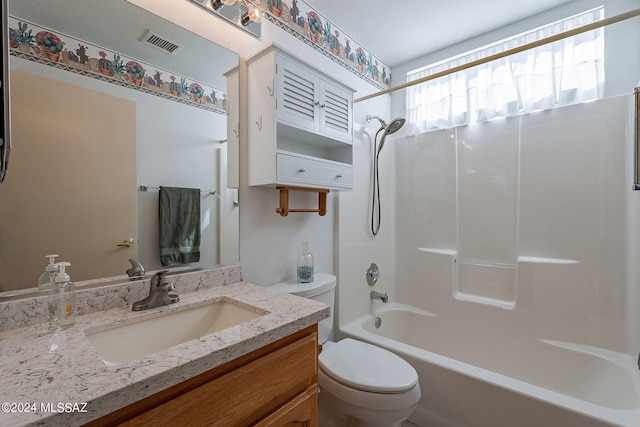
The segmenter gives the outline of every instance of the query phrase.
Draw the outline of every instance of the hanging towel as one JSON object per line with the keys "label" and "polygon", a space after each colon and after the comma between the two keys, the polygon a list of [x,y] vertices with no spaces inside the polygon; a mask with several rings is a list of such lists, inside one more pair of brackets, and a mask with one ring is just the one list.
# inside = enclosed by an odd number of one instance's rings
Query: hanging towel
{"label": "hanging towel", "polygon": [[168,187],[161,187],[159,198],[159,226],[160,258],[162,266],[169,266],[197,262],[200,258],[200,242],[201,238],[200,221],[200,189]]}

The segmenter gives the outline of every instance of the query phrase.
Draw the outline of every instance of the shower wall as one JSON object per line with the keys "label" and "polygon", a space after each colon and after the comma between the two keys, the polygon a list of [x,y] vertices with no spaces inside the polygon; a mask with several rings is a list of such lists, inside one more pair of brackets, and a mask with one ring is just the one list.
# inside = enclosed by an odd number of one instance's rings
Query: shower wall
{"label": "shower wall", "polygon": [[396,169],[396,268],[395,301],[425,309],[456,323],[465,323],[481,329],[484,324],[488,333],[514,334],[577,343],[626,352],[638,352],[638,328],[632,328],[638,306],[636,273],[638,230],[633,221],[640,193],[631,191],[631,95],[612,98],[495,121],[406,137],[395,141]]}

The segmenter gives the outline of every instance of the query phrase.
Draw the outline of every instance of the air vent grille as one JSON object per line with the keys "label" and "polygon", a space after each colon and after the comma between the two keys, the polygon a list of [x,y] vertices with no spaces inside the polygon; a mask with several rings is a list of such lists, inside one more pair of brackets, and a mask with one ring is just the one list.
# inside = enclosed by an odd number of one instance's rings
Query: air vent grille
{"label": "air vent grille", "polygon": [[163,37],[151,31],[147,31],[140,41],[144,43],[148,44],[161,50],[172,55],[173,55],[182,49],[182,46]]}

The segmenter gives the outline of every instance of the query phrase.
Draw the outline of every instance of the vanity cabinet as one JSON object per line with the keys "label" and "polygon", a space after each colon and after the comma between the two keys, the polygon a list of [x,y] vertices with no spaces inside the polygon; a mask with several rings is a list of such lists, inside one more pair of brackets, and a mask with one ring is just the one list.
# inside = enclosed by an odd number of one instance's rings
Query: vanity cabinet
{"label": "vanity cabinet", "polygon": [[249,186],[278,185],[344,190],[352,189],[353,139],[353,90],[299,60],[292,54],[273,44],[247,60],[249,101],[248,106],[248,138]]}
{"label": "vanity cabinet", "polygon": [[281,426],[285,425],[318,426],[318,386],[317,382],[318,354],[317,325],[314,325],[200,375],[99,419],[87,425],[158,426],[193,425],[214,426]]}

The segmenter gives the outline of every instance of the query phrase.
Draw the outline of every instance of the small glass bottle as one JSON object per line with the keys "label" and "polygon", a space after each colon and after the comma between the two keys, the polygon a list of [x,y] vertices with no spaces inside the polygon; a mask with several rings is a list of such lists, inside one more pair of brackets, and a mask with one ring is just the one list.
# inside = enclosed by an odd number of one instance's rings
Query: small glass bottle
{"label": "small glass bottle", "polygon": [[297,278],[299,283],[308,283],[314,281],[314,261],[313,254],[310,253],[308,249],[308,242],[302,242],[302,251],[298,257],[297,264]]}

